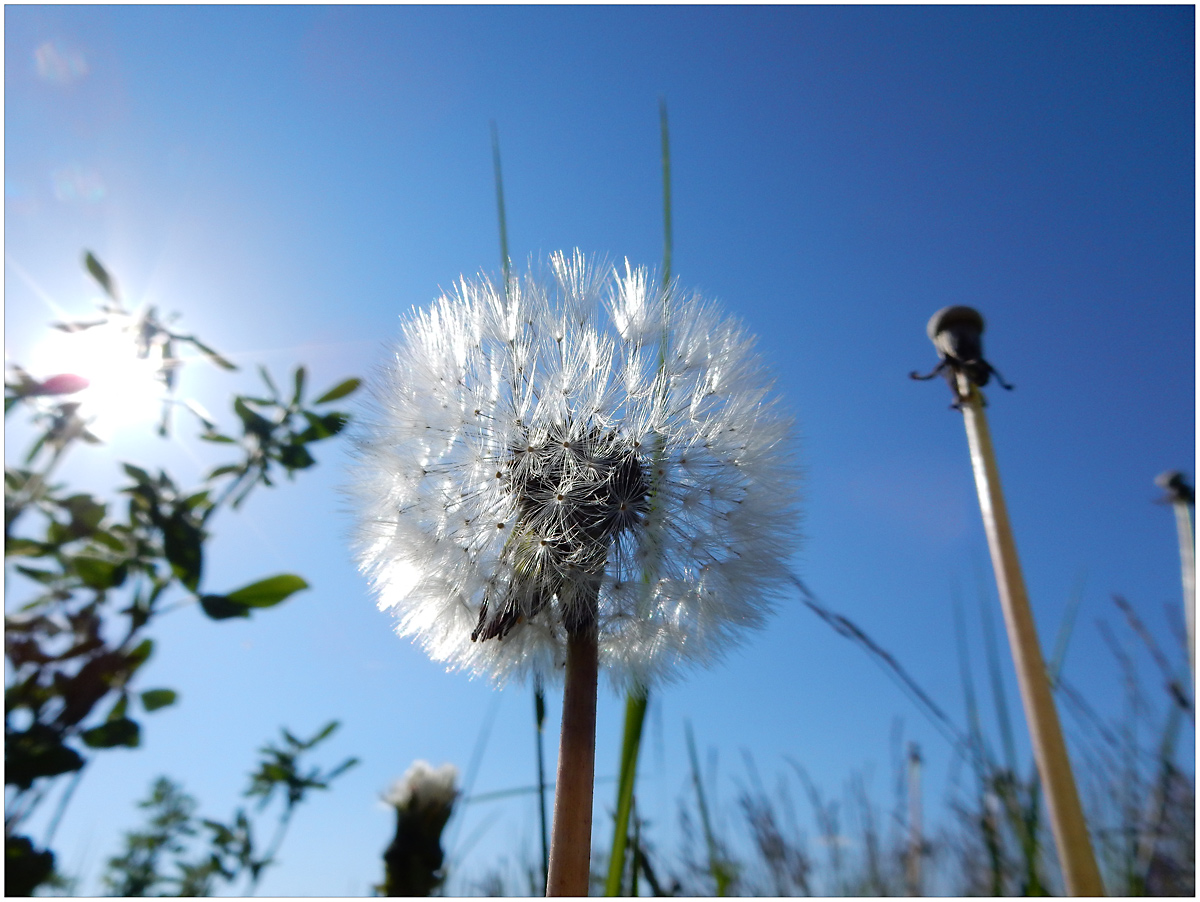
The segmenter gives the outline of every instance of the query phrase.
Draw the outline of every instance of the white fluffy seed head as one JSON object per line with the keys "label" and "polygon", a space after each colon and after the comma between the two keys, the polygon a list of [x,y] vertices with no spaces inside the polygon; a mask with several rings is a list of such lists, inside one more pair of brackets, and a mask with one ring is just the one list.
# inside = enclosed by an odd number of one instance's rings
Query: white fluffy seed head
{"label": "white fluffy seed head", "polygon": [[786,559],[798,540],[791,420],[782,410],[751,336],[709,300],[660,287],[650,272],[625,265],[623,271],[589,261],[579,252],[551,256],[547,273],[514,277],[506,288],[486,276],[467,282],[405,320],[401,342],[373,385],[374,411],[360,437],[351,491],[357,515],[356,552],[381,607],[396,612],[398,633],[418,638],[432,658],[502,681],[534,672],[553,682],[561,672],[568,632],[585,622],[597,630],[601,663],[616,683],[652,684],[688,663],[709,663],[736,642],[746,627],[759,626],[787,582]]}
{"label": "white fluffy seed head", "polygon": [[383,797],[385,803],[402,811],[438,809],[448,809],[454,801],[458,793],[456,786],[458,771],[454,765],[448,763],[436,768],[432,767],[426,760],[416,760],[400,778],[393,782]]}

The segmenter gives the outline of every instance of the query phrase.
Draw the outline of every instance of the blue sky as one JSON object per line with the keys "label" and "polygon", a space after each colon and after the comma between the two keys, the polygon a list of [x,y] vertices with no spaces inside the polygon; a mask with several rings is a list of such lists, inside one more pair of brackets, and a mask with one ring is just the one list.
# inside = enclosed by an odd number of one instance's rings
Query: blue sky
{"label": "blue sky", "polygon": [[[178,311],[193,332],[246,367],[233,376],[193,365],[181,389],[217,411],[232,391],[253,391],[259,361],[280,375],[303,361],[318,385],[372,372],[404,315],[464,274],[500,269],[488,121],[501,135],[511,255],[516,264],[570,247],[656,267],[663,251],[657,101],[670,105],[676,274],[684,285],[718,298],[755,333],[799,424],[805,535],[794,566],[814,591],[895,654],[957,722],[964,722],[950,598],[963,598],[980,680],[984,674],[977,596],[981,583],[1000,625],[962,426],[945,385],[906,379],[937,362],[923,328],[936,308],[965,302],[985,314],[987,354],[1017,391],[990,391],[989,417],[1042,644],[1049,648],[1073,591],[1084,593],[1065,673],[1101,712],[1120,713],[1121,674],[1095,623],[1119,625],[1110,594],[1125,594],[1165,645],[1181,598],[1173,520],[1151,480],[1168,467],[1195,473],[1194,14],[1192,7],[527,7],[9,7],[5,9],[5,356],[25,362],[55,317],[87,314],[96,295],[78,261],[91,248],[119,278],[128,299]],[[532,694],[445,673],[390,630],[348,557],[344,447],[323,448],[317,469],[217,521],[204,584],[219,590],[274,572],[301,572],[314,589],[247,623],[210,623],[190,609],[163,620],[145,684],[178,688],[182,703],[147,719],[142,750],[103,755],[81,785],[56,839],[61,865],[93,882],[155,774],[173,774],[217,817],[229,815],[259,745],[284,725],[304,734],[336,716],[344,722],[325,759],[358,754],[364,764],[301,810],[263,894],[360,894],[377,879],[392,820],[376,798],[416,757],[466,768],[485,722],[494,717],[473,790],[479,794],[533,782]],[[721,817],[732,826],[743,748],[772,782],[791,755],[835,794],[855,770],[869,770],[876,800],[890,804],[891,727],[898,717],[930,762],[926,804],[941,809],[951,754],[945,742],[869,659],[796,604],[785,604],[769,626],[711,671],[692,673],[654,696],[639,792],[666,849],[673,849],[676,801],[687,788],[683,722],[720,758]],[[470,807],[449,849],[465,875],[537,852],[534,804],[525,798]],[[64,474],[97,493],[111,491],[114,458],[166,466],[186,481],[212,460],[212,449],[189,439],[162,445],[147,430],[119,432],[105,449],[77,451]],[[622,701],[601,689],[597,774],[615,773]],[[605,782],[596,790],[599,825],[615,790]],[[20,450],[21,429],[11,428],[5,454]]]}

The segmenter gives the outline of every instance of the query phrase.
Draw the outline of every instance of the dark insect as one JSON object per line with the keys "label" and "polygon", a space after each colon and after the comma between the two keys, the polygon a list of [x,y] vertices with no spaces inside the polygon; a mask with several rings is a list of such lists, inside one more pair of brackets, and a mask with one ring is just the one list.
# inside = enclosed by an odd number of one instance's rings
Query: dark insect
{"label": "dark insect", "polygon": [[1158,475],[1155,479],[1156,485],[1166,491],[1167,495],[1161,500],[1165,503],[1183,502],[1190,505],[1195,504],[1194,488],[1187,483],[1185,477],[1180,471],[1168,470]]}
{"label": "dark insect", "polygon": [[946,379],[956,397],[953,408],[958,408],[966,398],[960,391],[957,376],[961,373],[973,384],[980,387],[985,386],[993,374],[1004,389],[1012,390],[1013,386],[1005,382],[999,372],[983,357],[982,336],[985,321],[975,309],[964,306],[950,306],[937,311],[928,322],[927,333],[939,353],[940,362],[929,374],[921,375],[914,371],[909,374],[911,379],[928,380],[940,374]]}

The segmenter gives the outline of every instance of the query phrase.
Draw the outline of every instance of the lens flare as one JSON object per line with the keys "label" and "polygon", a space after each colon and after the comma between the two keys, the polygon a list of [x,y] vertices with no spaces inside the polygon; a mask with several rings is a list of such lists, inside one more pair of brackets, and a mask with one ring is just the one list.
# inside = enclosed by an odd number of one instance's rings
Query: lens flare
{"label": "lens flare", "polygon": [[89,383],[86,388],[71,396],[69,400],[80,403],[79,414],[88,420],[90,430],[102,439],[110,437],[118,431],[149,422],[157,415],[165,388],[160,377],[163,367],[162,348],[154,344],[145,356],[141,356],[131,326],[114,318],[103,324],[77,332],[52,332],[34,351],[31,362],[34,375],[69,373],[84,377]]}

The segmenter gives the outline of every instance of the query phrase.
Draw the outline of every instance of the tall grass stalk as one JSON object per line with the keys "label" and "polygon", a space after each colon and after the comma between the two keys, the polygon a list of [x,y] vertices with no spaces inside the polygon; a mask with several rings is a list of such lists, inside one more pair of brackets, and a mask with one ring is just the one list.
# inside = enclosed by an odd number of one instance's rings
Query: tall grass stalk
{"label": "tall grass stalk", "polygon": [[692,727],[689,720],[685,725],[686,735],[693,782],[696,793],[697,803],[707,850],[709,872],[713,879],[717,896],[722,897],[727,895],[732,878],[729,868],[722,855],[713,829],[705,794],[702,776],[700,771]]}
{"label": "tall grass stalk", "polygon": [[664,288],[669,287],[672,271],[672,259],[673,243],[669,135],[667,107],[665,98],[661,98],[659,103],[663,189],[664,241],[662,284]]}
{"label": "tall grass stalk", "polygon": [[508,249],[505,206],[503,189],[500,150],[497,125],[493,119],[490,123],[492,143],[494,174],[497,202],[500,248],[502,260],[502,266],[506,295],[509,290],[510,276],[510,259]]}
{"label": "tall grass stalk", "polygon": [[[640,694],[631,689],[626,699],[625,718],[618,781],[617,803],[609,867],[605,889],[605,896],[617,896],[621,894],[631,810],[633,806],[633,793],[638,759],[648,698],[644,692]],[[635,888],[631,890],[631,895],[636,895],[636,866],[633,877]]]}
{"label": "tall grass stalk", "polygon": [[[625,858],[642,730],[648,703],[648,686],[633,686],[627,694],[612,845],[605,890],[605,896],[620,896],[622,879],[625,869]],[[663,196],[664,249],[663,253],[662,284],[664,291],[670,286],[673,247],[670,172],[669,132],[665,97],[659,100]],[[660,361],[660,372],[665,365],[667,323],[664,319],[664,333]],[[636,861],[633,870],[631,895],[636,895],[637,870]]]}
{"label": "tall grass stalk", "polygon": [[922,760],[917,743],[913,742],[909,747],[907,775],[907,781],[909,832],[906,867],[907,889],[910,896],[922,896],[922,861],[924,853],[924,840],[922,832],[923,821],[921,779],[921,768]]}

